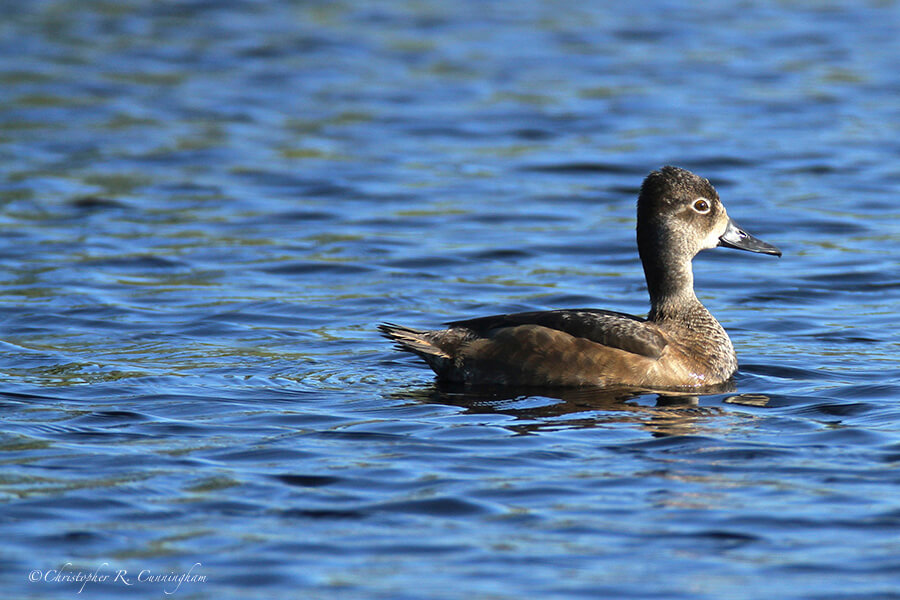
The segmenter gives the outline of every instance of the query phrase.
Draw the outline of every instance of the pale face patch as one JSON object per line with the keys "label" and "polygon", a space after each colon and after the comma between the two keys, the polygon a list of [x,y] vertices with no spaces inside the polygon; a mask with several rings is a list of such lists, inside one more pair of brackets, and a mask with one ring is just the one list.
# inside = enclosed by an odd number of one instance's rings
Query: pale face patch
{"label": "pale face patch", "polygon": [[720,206],[720,212],[719,212],[716,225],[704,239],[701,245],[701,249],[711,249],[717,247],[719,243],[719,239],[725,232],[727,230],[729,219],[725,210],[724,206]]}

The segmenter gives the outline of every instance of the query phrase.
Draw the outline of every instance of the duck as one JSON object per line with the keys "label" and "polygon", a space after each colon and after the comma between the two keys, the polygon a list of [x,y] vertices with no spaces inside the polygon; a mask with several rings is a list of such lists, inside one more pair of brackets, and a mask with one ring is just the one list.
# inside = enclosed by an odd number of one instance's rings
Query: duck
{"label": "duck", "polygon": [[650,299],[650,308],[646,317],[594,308],[545,310],[484,316],[445,323],[445,329],[419,329],[391,323],[381,323],[378,330],[400,350],[419,356],[435,373],[439,382],[499,386],[536,387],[586,387],[656,389],[697,389],[731,382],[738,369],[737,355],[727,332],[695,295],[692,260],[702,250],[722,247],[781,257],[781,250],[747,233],[730,218],[712,183],[688,170],[669,165],[648,173],[640,188],[637,203],[636,241]]}

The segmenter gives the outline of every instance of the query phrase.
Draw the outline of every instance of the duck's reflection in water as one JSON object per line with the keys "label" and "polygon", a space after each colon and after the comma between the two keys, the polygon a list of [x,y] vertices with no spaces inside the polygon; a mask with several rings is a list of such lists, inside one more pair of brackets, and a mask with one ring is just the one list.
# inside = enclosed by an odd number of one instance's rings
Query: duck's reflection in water
{"label": "duck's reflection in water", "polygon": [[[528,433],[542,430],[596,427],[632,423],[658,437],[680,435],[699,435],[703,433],[705,422],[728,411],[724,406],[700,406],[700,396],[723,394],[735,391],[733,381],[716,386],[687,392],[621,388],[523,388],[468,386],[438,383],[400,394],[406,399],[461,407],[471,414],[503,414],[513,416],[517,419],[506,427],[520,433]],[[727,396],[722,402],[764,406],[766,397],[759,394]],[[746,395],[748,402],[741,401]]]}

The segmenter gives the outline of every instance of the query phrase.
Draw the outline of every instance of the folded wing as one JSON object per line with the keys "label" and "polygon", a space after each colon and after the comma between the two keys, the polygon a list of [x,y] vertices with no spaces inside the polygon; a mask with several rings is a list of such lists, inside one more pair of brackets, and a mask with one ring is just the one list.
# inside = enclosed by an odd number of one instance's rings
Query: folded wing
{"label": "folded wing", "polygon": [[566,333],[574,337],[581,338],[606,346],[654,359],[660,356],[667,343],[665,338],[655,325],[640,318],[622,313],[595,309],[561,309],[563,310],[541,311],[504,314],[450,322],[445,324],[452,328],[466,328],[479,337],[492,337],[493,333],[503,328],[525,325],[535,325]]}

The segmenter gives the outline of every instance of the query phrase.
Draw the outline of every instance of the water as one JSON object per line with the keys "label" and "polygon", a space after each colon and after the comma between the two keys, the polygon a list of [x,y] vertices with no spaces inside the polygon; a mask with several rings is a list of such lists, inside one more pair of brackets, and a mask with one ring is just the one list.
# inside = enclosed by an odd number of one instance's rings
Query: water
{"label": "water", "polygon": [[[0,586],[9,598],[267,598],[897,598],[900,594],[900,370],[898,362],[900,136],[899,3],[753,2],[687,9],[680,3],[442,2],[48,1],[4,3],[0,37],[0,316],[2,320],[0,474]],[[450,319],[508,311],[587,306],[642,313],[648,305],[633,238],[636,189],[646,172],[670,162],[711,178],[736,221],[785,252],[782,260],[717,249],[695,260],[698,294],[730,332],[742,364],[733,392],[673,400],[641,395],[624,401],[598,392],[482,394],[435,388],[431,372],[378,337],[374,325],[385,320],[429,328]]]}

